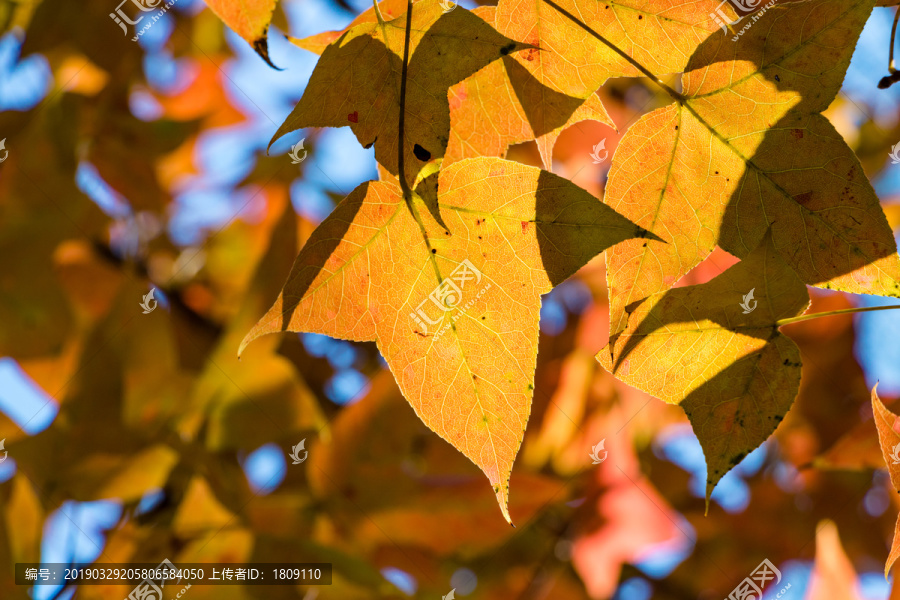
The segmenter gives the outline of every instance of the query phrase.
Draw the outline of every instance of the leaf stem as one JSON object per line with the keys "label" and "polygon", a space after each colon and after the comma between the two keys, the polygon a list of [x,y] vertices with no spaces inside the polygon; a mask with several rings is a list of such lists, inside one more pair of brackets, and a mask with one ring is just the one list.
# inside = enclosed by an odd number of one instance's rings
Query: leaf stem
{"label": "leaf stem", "polygon": [[378,4],[378,0],[373,0],[374,11],[379,25],[383,27],[385,25],[385,21],[381,12]]}
{"label": "leaf stem", "polygon": [[897,9],[893,23],[890,42],[889,60],[889,64],[888,69],[891,74],[897,73],[897,69],[895,68],[894,55],[895,37],[898,23],[898,19],[900,19],[900,8]]}
{"label": "leaf stem", "polygon": [[410,40],[411,38],[411,31],[413,0],[408,0],[405,32],[404,53],[401,75],[400,98],[400,109],[398,131],[399,136],[398,151],[398,177],[400,185],[406,200],[411,203],[412,196],[410,187],[405,179],[405,136],[404,132],[405,122],[405,110],[407,78]]}
{"label": "leaf stem", "polygon": [[405,202],[420,230],[426,247],[429,251],[428,255],[435,272],[439,284],[443,279],[438,268],[425,226],[413,201],[413,192],[405,178],[405,110],[408,66],[413,5],[413,0],[408,0],[406,18],[404,52],[401,75],[400,96],[400,109],[398,129],[398,178]]}
{"label": "leaf stem", "polygon": [[859,308],[858,307],[827,312],[807,314],[796,317],[784,319],[776,321],[775,325],[779,327],[785,325],[823,317],[845,314],[860,313],[865,312],[885,310],[891,310],[900,309],[900,305],[892,305],[888,306],[880,306]]}
{"label": "leaf stem", "polygon": [[891,33],[889,55],[889,62],[888,69],[890,74],[880,80],[878,87],[881,89],[886,89],[895,83],[900,79],[900,72],[895,67],[894,55],[895,39],[898,22],[900,18],[900,8],[897,9],[894,19]]}
{"label": "leaf stem", "polygon": [[551,6],[571,20],[619,55],[646,76],[652,80],[681,104],[686,103],[686,98],[666,84],[658,77],[645,67],[594,30],[589,26],[581,21],[572,14],[557,4],[552,0],[542,0],[547,4]]}

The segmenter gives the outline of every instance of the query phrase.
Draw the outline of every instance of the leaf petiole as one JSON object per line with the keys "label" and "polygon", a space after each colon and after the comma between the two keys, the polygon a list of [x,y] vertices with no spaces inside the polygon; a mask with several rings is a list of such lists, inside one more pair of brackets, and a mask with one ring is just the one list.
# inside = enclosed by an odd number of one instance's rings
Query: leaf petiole
{"label": "leaf petiole", "polygon": [[411,204],[411,191],[408,183],[405,178],[406,177],[404,160],[405,156],[405,113],[407,78],[409,55],[409,50],[411,35],[411,28],[413,4],[412,0],[408,0],[405,34],[404,53],[402,67],[400,86],[400,106],[398,130],[398,178],[405,200]]}
{"label": "leaf petiole", "polygon": [[779,327],[785,325],[823,317],[845,314],[860,313],[865,312],[885,310],[900,309],[900,305],[893,305],[889,306],[882,306],[844,309],[820,313],[807,314],[796,317],[784,319],[776,321],[775,325]]}
{"label": "leaf petiole", "polygon": [[889,63],[888,68],[890,75],[887,76],[881,79],[878,85],[879,89],[886,89],[895,83],[900,79],[900,72],[895,68],[894,53],[896,31],[898,23],[898,19],[900,19],[900,8],[898,8],[894,19],[891,33],[889,55]]}

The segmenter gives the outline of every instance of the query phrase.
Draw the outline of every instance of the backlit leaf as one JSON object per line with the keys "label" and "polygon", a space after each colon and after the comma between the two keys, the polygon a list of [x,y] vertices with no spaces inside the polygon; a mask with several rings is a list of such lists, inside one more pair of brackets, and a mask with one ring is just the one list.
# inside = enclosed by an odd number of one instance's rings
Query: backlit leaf
{"label": "backlit leaf", "polygon": [[[800,380],[800,352],[793,342],[778,332],[777,320],[799,315],[809,304],[804,282],[783,262],[770,233],[748,257],[707,283],[675,289],[648,297],[628,313],[626,326],[598,356],[598,360],[619,379],[667,402],[683,407],[703,448],[707,466],[707,501],[715,485],[729,470],[770,436],[790,408],[798,392]],[[746,301],[751,290],[755,300]],[[752,309],[748,314],[741,304]]]}
{"label": "backlit leaf", "polygon": [[284,330],[314,332],[357,341],[376,340],[404,395],[424,422],[476,463],[489,478],[507,521],[508,479],[529,415],[536,356],[540,297],[610,245],[645,233],[577,186],[545,171],[498,159],[479,158],[460,161],[423,182],[407,204],[399,187],[386,182],[368,182],[355,189],[322,223],[299,254],[281,296],[242,342],[240,350],[260,335]]}
{"label": "backlit leaf", "polygon": [[[719,2],[703,0],[688,3],[681,0],[631,0],[617,1],[569,0],[532,2],[524,0],[501,0],[497,5],[494,23],[500,33],[537,47],[515,56],[515,60],[542,85],[570,96],[585,98],[611,77],[644,75],[626,56],[630,57],[658,75],[681,71],[698,45],[718,28],[711,16]],[[581,24],[588,26],[622,51],[616,52],[587,31]]]}
{"label": "backlit leaf", "polygon": [[[318,55],[322,54],[327,46],[335,41],[347,31],[359,24],[366,23],[376,23],[378,19],[374,7],[370,7],[358,15],[347,27],[342,30],[328,31],[301,39],[288,37],[290,41],[299,47],[305,49]],[[407,0],[383,0],[377,4],[383,19],[390,21],[404,14],[407,8]]]}
{"label": "backlit leaf", "polygon": [[[507,56],[493,62],[462,82],[452,87],[449,94],[451,114],[450,140],[444,162],[445,166],[464,158],[480,156],[504,157],[509,146],[529,140],[536,140],[545,170],[551,169],[553,146],[564,128],[585,120],[597,120],[615,129],[614,124],[597,96],[592,91],[586,98],[569,96],[546,86],[536,79],[513,56]],[[475,10],[488,24],[493,24],[495,8],[483,7]]]}
{"label": "backlit leaf", "polygon": [[[375,22],[363,22],[351,28],[323,51],[300,101],[273,137],[273,141],[288,132],[307,127],[337,127],[350,126],[360,143],[367,148],[374,144],[376,160],[396,176],[399,172],[398,155],[401,87],[407,18],[405,14],[382,24]],[[422,167],[430,161],[443,156],[449,136],[450,120],[447,89],[496,59],[527,47],[501,35],[471,12],[458,9],[445,14],[438,0],[422,0],[414,4],[409,45],[409,63],[406,72],[406,116],[403,142],[405,181],[411,185]]]}
{"label": "backlit leaf", "polygon": [[633,64],[598,40],[572,19],[578,19],[598,31],[624,51],[659,73],[677,72],[683,69],[693,51],[716,27],[709,18],[715,3],[666,1],[647,2],[624,2],[566,1],[554,6],[550,3],[502,0],[496,8],[480,7],[476,12],[504,35],[527,42],[536,47],[492,63],[451,90],[451,135],[447,155],[448,161],[477,156],[503,156],[511,144],[536,139],[545,169],[551,169],[553,147],[563,128],[585,120],[595,120],[616,128],[594,91],[610,77],[642,75]]}
{"label": "backlit leaf", "polygon": [[739,257],[746,257],[772,226],[774,245],[807,285],[858,293],[900,296],[900,265],[895,242],[874,191],[853,152],[820,112],[827,107],[839,89],[854,49],[847,41],[857,39],[871,11],[874,0],[817,0],[772,7],[735,42],[723,35],[709,37],[690,60],[683,82],[683,101],[648,114],[635,124],[621,141],[612,168],[605,201],[667,242],[625,243],[607,255],[612,335],[625,326],[627,305],[667,289],[718,246]]}
{"label": "backlit leaf", "polygon": [[274,67],[269,58],[267,32],[278,0],[205,0],[208,7],[236,33],[250,44],[253,48],[270,66]]}

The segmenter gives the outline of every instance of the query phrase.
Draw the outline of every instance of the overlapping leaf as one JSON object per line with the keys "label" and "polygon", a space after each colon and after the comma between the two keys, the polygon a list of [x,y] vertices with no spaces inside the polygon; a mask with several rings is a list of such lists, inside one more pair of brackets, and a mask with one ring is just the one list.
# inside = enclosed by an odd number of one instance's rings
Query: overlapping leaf
{"label": "overlapping leaf", "polygon": [[774,245],[806,284],[858,293],[900,296],[900,264],[894,239],[874,192],[852,150],[821,114],[837,93],[853,51],[853,47],[872,8],[874,0],[818,0],[772,7],[735,42],[723,34],[710,37],[690,60],[683,82],[683,98],[676,104],[646,115],[627,132],[618,149],[604,201],[664,239],[667,243],[625,243],[607,255],[612,334],[625,328],[627,305],[667,289],[711,252],[716,244],[740,258],[748,255],[771,225]]}
{"label": "overlapping leaf", "polygon": [[575,20],[600,33],[628,55],[661,74],[681,71],[696,48],[716,27],[710,16],[717,3],[668,1],[642,2],[602,2],[576,0],[554,3],[502,0],[496,8],[482,7],[475,11],[505,36],[527,42],[537,47],[492,63],[451,90],[451,137],[447,155],[448,161],[475,156],[503,156],[510,145],[535,138],[545,168],[550,169],[554,144],[563,128],[584,120],[595,120],[615,127],[594,91],[609,78],[619,76],[640,76],[641,72],[621,54],[608,47]]}
{"label": "overlapping leaf", "polygon": [[[718,3],[713,1],[655,0],[651,2],[633,0],[596,2],[591,0],[544,0],[537,2],[522,0],[501,0],[496,7],[494,25],[501,34],[536,46],[514,58],[539,82],[550,89],[575,97],[583,98],[592,93],[610,77],[644,75],[631,60],[658,74],[681,71],[696,48],[712,32],[718,29],[711,16]],[[585,25],[621,51],[616,52],[586,29]]]}
{"label": "overlapping leaf", "polygon": [[[762,243],[746,258],[709,282],[651,295],[629,313],[625,327],[598,356],[601,363],[619,379],[669,403],[679,404],[688,416],[703,449],[707,466],[707,500],[718,481],[737,463],[769,437],[790,408],[798,392],[800,380],[800,352],[794,343],[778,332],[778,320],[799,315],[808,305],[807,289],[798,275],[788,266],[775,247],[772,234],[767,234]],[[754,300],[745,299],[753,289]]]}
{"label": "overlapping leaf", "polygon": [[[362,12],[343,30],[328,31],[301,39],[289,37],[290,41],[299,47],[319,55],[323,53],[326,47],[340,38],[343,34],[357,25],[365,23],[378,23],[378,18],[374,6]],[[390,21],[404,14],[407,9],[407,0],[382,0],[377,6],[382,18]]]}
{"label": "overlapping leaf", "polygon": [[357,341],[376,340],[404,395],[424,422],[476,463],[489,478],[507,521],[508,479],[529,415],[536,356],[540,296],[568,277],[598,253],[619,241],[646,233],[567,180],[541,170],[498,159],[479,158],[461,161],[425,180],[406,202],[399,186],[386,182],[368,182],[353,191],[316,230],[295,261],[290,277],[276,303],[244,339],[240,349],[263,334],[285,330],[315,332]]}
{"label": "overlapping leaf", "polygon": [[[614,124],[597,96],[591,91],[586,98],[568,96],[542,84],[511,55],[493,62],[462,82],[452,87],[449,94],[451,126],[450,139],[444,161],[445,166],[464,158],[483,156],[504,157],[510,145],[535,139],[545,168],[551,169],[553,148],[559,136],[565,128],[584,120],[595,120],[615,128]],[[492,7],[480,7],[475,12],[487,22],[493,24],[496,9]]]}
{"label": "overlapping leaf", "polygon": [[450,122],[447,89],[496,59],[527,47],[501,35],[473,13],[461,9],[443,13],[439,0],[422,0],[414,5],[408,51],[410,63],[404,71],[403,64],[406,41],[407,13],[385,23],[363,22],[352,27],[324,50],[301,100],[275,134],[273,140],[291,131],[307,127],[335,127],[350,126],[360,143],[367,148],[374,144],[376,160],[393,174],[399,174],[399,132],[401,92],[405,72],[405,124],[402,144],[404,159],[404,181],[411,185],[419,172],[428,162],[443,156],[448,141]]}

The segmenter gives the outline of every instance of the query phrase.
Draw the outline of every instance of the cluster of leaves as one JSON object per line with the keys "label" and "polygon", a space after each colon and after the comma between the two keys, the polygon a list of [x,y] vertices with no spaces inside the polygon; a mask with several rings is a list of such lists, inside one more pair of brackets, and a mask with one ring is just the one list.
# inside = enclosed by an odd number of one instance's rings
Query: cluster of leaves
{"label": "cluster of leaves", "polygon": [[[792,405],[800,386],[801,360],[796,346],[777,329],[808,307],[807,285],[840,291],[900,297],[900,262],[893,233],[856,155],[822,113],[834,99],[875,0],[825,0],[778,4],[735,43],[712,22],[717,2],[672,1],[645,3],[544,0],[534,3],[501,0],[496,7],[446,12],[437,0],[385,1],[359,16],[347,29],[296,42],[321,55],[303,97],[272,139],[301,128],[350,126],[361,145],[373,147],[384,177],[351,193],[304,246],[276,303],[245,338],[240,350],[262,334],[284,330],[315,332],[357,341],[376,341],[405,396],[425,423],[476,463],[489,478],[507,521],[508,481],[531,409],[540,297],[606,249],[610,307],[610,344],[596,356],[618,379],[684,409],[702,445],[708,468],[707,497],[725,474],[772,434]],[[627,131],[616,153],[602,203],[563,177],[501,159],[512,143],[535,139],[545,168],[550,169],[554,144],[563,126],[588,118],[613,125],[594,91],[611,76],[650,76],[675,102],[645,115]],[[426,329],[409,315],[462,264],[472,264],[493,286],[465,307],[449,303],[438,327],[449,326],[446,336]],[[672,287],[719,246],[742,261],[708,283],[681,289]],[[741,312],[740,297],[753,289],[760,302],[754,313]],[[660,81],[659,74],[683,72],[680,92]]]}
{"label": "cluster of leaves", "polygon": [[[22,53],[44,55],[55,80],[46,100],[30,111],[0,113],[0,128],[11,154],[0,168],[0,356],[10,357],[60,411],[48,428],[33,435],[0,413],[0,433],[16,473],[0,485],[0,597],[25,599],[31,591],[12,584],[12,564],[37,561],[52,536],[51,514],[71,523],[77,545],[90,546],[75,503],[114,498],[124,509],[99,549],[101,562],[332,561],[335,585],[317,590],[321,599],[407,598],[379,570],[400,567],[418,581],[417,598],[440,598],[462,566],[478,575],[474,598],[603,599],[640,572],[634,567],[659,543],[693,550],[669,576],[651,582],[656,599],[725,595],[765,556],[776,564],[817,553],[812,598],[854,597],[854,568],[884,554],[894,514],[872,517],[855,508],[861,490],[883,491],[870,472],[884,465],[872,425],[859,412],[869,398],[854,356],[850,317],[785,324],[787,340],[771,324],[802,311],[797,280],[774,231],[721,277],[713,262],[736,262],[720,250],[682,278],[682,285],[626,310],[622,329],[599,358],[624,379],[628,372],[663,373],[676,362],[668,355],[653,356],[652,323],[663,318],[680,353],[696,320],[698,342],[726,348],[722,360],[758,354],[760,365],[802,355],[804,377],[792,409],[776,432],[782,456],[767,453],[759,477],[737,468],[754,502],[741,514],[713,510],[707,519],[688,475],[649,443],[685,419],[678,408],[616,383],[594,356],[608,339],[607,270],[595,259],[577,273],[593,300],[555,336],[537,333],[538,298],[613,241],[649,230],[647,237],[617,243],[664,250],[673,235],[617,206],[621,219],[592,195],[548,171],[551,158],[575,172],[588,152],[567,136],[585,119],[622,125],[639,111],[621,99],[641,81],[611,81],[601,103],[593,82],[641,75],[641,71],[549,5],[457,8],[409,36],[415,48],[404,61],[406,3],[386,2],[357,18],[391,43],[348,37],[408,73],[406,123],[408,165],[432,169],[404,181],[382,164],[382,180],[353,193],[321,229],[291,209],[288,189],[298,172],[264,157],[239,185],[257,195],[240,217],[203,242],[203,253],[160,234],[173,222],[176,181],[201,169],[193,160],[202,133],[245,121],[225,85],[230,53],[213,14],[170,11],[175,27],[165,49],[193,71],[188,86],[162,93],[144,82],[140,68],[149,55],[110,22],[108,1],[0,3],[0,23],[27,28]],[[359,310],[329,332],[351,338],[396,343],[389,373],[378,359],[375,344],[359,343],[355,367],[371,378],[371,389],[349,407],[338,407],[325,394],[334,367],[291,335],[260,338],[236,361],[235,349],[281,288],[297,250],[323,253],[292,285],[318,283],[341,262],[387,212],[396,216],[370,251],[382,254],[371,262],[373,305],[351,305],[365,280],[344,278],[344,306],[328,293],[302,310]],[[495,499],[472,462],[430,432],[406,402],[418,372],[395,368],[398,360],[439,369],[464,355],[492,383],[509,385],[516,393],[479,398],[503,403],[488,433],[520,450],[508,512],[519,527],[513,531],[498,517]],[[693,53],[725,36],[679,2],[628,5],[605,2],[618,18],[592,28],[657,74],[683,69]],[[465,351],[438,345],[427,354],[408,314],[463,257],[496,283],[467,312],[499,332],[493,340],[463,317],[455,321]],[[446,89],[450,132],[432,137],[447,112],[422,89],[455,78],[459,55],[435,61],[459,32],[429,37],[449,19],[480,39],[484,30],[497,57]],[[306,437],[311,457],[270,494],[250,487],[241,468],[245,455],[269,442],[286,449]],[[436,370],[415,388],[452,396],[469,404],[449,407],[445,432],[476,443],[482,414],[454,430],[482,385]],[[399,109],[359,103],[336,113],[337,124],[369,127],[359,141],[399,147]],[[129,207],[126,219],[103,213],[75,184],[78,164],[88,162]],[[193,586],[192,598],[304,598],[304,587]],[[228,3],[208,2],[254,46],[273,13],[250,19],[254,2],[242,2],[245,30],[228,16]],[[154,119],[136,120],[128,104],[136,92],[152,96],[162,112]],[[322,55],[339,50],[341,31],[295,42]],[[82,586],[76,599],[126,598],[127,586]],[[900,131],[859,150],[870,173]],[[137,305],[150,284],[163,291],[168,303],[146,316]],[[587,449],[606,436],[610,459],[585,471]],[[843,296],[812,293],[812,311],[847,308]],[[705,356],[704,381],[730,389],[733,382]],[[850,52],[858,29],[847,39],[813,38],[812,45]],[[523,158],[520,142],[534,139],[534,168],[499,158]],[[802,469],[790,488],[769,474],[792,464]],[[754,284],[760,306],[744,316],[737,305]],[[696,419],[713,389],[698,387],[689,410]],[[421,296],[401,312],[393,290]],[[325,105],[338,107],[350,97],[324,92]],[[383,139],[377,116],[398,123]],[[645,41],[680,47],[675,53],[650,49]],[[830,526],[813,533],[824,518],[836,520],[842,540]],[[737,362],[735,377],[747,376],[751,365]],[[783,380],[796,378],[800,369],[784,367]],[[374,80],[402,87],[402,76]],[[355,262],[341,273],[369,273]],[[336,327],[357,322],[353,335]],[[653,105],[672,112],[671,99]],[[352,62],[339,75],[355,75]]]}

